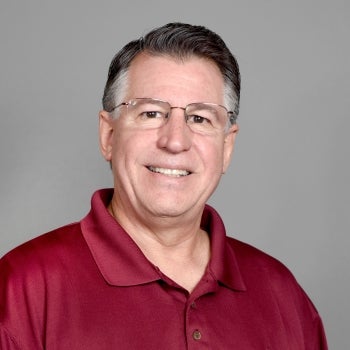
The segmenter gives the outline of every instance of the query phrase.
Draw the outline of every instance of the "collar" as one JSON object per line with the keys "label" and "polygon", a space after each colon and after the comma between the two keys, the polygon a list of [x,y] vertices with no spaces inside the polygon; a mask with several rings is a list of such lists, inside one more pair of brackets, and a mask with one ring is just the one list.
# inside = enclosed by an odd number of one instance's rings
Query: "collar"
{"label": "collar", "polygon": [[[110,285],[121,286],[127,286],[138,285],[152,282],[161,279],[161,274],[157,268],[145,256],[128,234],[110,214],[107,209],[107,207],[113,195],[113,189],[103,189],[94,193],[91,202],[91,209],[87,216],[81,221],[81,225],[82,233],[86,241],[96,263],[101,273],[105,279]],[[224,225],[218,213],[211,207],[206,204],[202,218],[201,227],[210,234],[211,248],[211,259],[208,266],[208,271],[215,279],[231,289],[242,291],[246,289],[239,269],[233,248],[228,244]]]}

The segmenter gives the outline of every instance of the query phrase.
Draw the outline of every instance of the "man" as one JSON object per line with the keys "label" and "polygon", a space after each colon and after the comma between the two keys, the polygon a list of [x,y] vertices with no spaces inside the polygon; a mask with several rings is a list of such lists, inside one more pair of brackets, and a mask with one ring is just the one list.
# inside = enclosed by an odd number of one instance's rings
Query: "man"
{"label": "man", "polygon": [[322,323],[317,311],[289,272],[281,263],[252,247],[227,236],[219,215],[206,203],[229,164],[238,128],[236,121],[239,106],[240,78],[236,61],[219,36],[204,27],[173,23],[154,30],[141,39],[129,43],[116,55],[111,64],[103,99],[103,109],[100,113],[100,145],[103,156],[111,165],[114,178],[114,190],[100,190],[93,195],[91,212],[81,221],[43,235],[17,248],[3,257],[0,264],[0,349],[225,349],[327,349]]}

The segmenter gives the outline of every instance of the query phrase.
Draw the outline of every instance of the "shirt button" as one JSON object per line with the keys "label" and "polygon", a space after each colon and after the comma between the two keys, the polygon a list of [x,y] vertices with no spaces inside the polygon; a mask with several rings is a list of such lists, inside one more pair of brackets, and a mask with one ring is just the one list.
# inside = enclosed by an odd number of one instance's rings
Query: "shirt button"
{"label": "shirt button", "polygon": [[195,330],[192,335],[194,340],[200,340],[202,335],[201,336],[201,332],[199,330]]}
{"label": "shirt button", "polygon": [[197,309],[195,308],[197,307],[195,302],[192,302],[191,304],[191,308],[193,309]]}

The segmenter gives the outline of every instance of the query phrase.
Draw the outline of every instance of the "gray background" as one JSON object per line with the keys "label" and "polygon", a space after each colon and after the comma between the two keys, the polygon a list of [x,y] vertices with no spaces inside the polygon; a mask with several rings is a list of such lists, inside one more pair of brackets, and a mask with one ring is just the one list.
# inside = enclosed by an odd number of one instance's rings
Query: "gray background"
{"label": "gray background", "polygon": [[349,275],[349,128],[350,57],[349,38],[349,1],[209,1],[125,1],[1,1],[0,5],[0,157],[1,171],[0,194],[0,255],[22,242],[56,227],[81,218],[88,211],[92,192],[98,188],[112,186],[111,173],[98,151],[97,115],[108,66],[113,55],[121,46],[156,26],[174,20],[206,25],[221,35],[238,58],[243,80],[240,130],[233,162],[211,202],[223,216],[230,234],[262,249],[281,260],[290,268],[322,314],[331,349],[348,349],[350,280]]}

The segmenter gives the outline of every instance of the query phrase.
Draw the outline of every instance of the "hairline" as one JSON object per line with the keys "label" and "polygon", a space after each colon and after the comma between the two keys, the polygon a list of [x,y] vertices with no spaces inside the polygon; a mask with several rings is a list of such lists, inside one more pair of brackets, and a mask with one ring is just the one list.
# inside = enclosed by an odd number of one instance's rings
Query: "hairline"
{"label": "hairline", "polygon": [[109,92],[109,98],[114,101],[114,107],[122,103],[128,101],[125,101],[127,90],[129,86],[129,74],[131,66],[135,59],[140,55],[145,53],[155,57],[165,57],[175,61],[180,61],[185,62],[195,57],[203,59],[208,61],[214,63],[217,68],[219,68],[220,73],[223,80],[224,87],[223,92],[224,106],[230,111],[235,112],[235,110],[238,100],[236,93],[232,87],[229,80],[225,76],[221,71],[218,64],[214,61],[216,60],[203,56],[194,54],[190,54],[187,56],[173,56],[170,54],[158,52],[153,52],[148,50],[144,50],[137,53],[130,62],[127,67],[123,68],[116,76],[114,81],[110,87]]}

